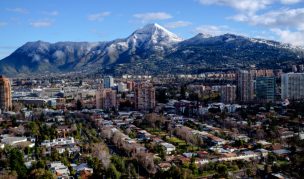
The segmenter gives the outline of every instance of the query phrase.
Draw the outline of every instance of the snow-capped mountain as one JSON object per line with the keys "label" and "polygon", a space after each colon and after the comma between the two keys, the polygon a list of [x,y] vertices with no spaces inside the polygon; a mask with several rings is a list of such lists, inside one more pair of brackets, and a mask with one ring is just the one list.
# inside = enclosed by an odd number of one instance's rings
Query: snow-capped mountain
{"label": "snow-capped mountain", "polygon": [[112,41],[108,45],[101,54],[96,60],[98,60],[104,63],[109,64],[127,62],[129,62],[135,59],[146,58],[150,56],[155,54],[162,55],[169,49],[174,45],[182,41],[182,39],[176,35],[157,24],[148,24],[142,28],[135,31],[128,37],[124,39],[120,39]]}
{"label": "snow-capped mountain", "polygon": [[19,48],[9,56],[0,61],[0,72],[9,75],[15,75],[19,73],[28,73],[55,72],[70,71],[82,69],[98,70],[108,68],[116,69],[116,67],[123,65],[126,69],[140,72],[142,67],[146,71],[161,71],[166,68],[170,70],[178,66],[190,65],[189,69],[201,68],[209,64],[215,65],[219,65],[243,63],[252,63],[256,64],[275,61],[296,60],[303,58],[303,50],[289,45],[269,40],[250,38],[238,35],[230,34],[215,36],[200,33],[192,38],[184,40],[158,24],[149,24],[135,31],[128,37],[107,42],[98,42],[94,43],[84,42],[66,42],[50,43],[41,41],[33,42],[29,42]]}

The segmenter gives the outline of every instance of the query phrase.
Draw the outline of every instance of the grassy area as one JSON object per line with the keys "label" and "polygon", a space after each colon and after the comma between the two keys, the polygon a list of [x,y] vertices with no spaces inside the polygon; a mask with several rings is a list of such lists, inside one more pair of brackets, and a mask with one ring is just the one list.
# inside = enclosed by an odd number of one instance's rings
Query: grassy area
{"label": "grassy area", "polygon": [[187,145],[185,141],[181,139],[174,137],[171,137],[167,138],[167,140],[168,142],[173,144],[174,145],[179,146],[183,145],[183,146]]}
{"label": "grassy area", "polygon": [[196,151],[197,149],[197,147],[195,146],[191,146],[186,143],[187,142],[183,140],[175,137],[170,137],[166,139],[166,141],[176,146],[176,149],[178,153],[191,152]]}
{"label": "grassy area", "polygon": [[203,176],[204,177],[216,175],[214,174],[218,173],[214,170],[210,170],[212,171],[203,171],[202,177]]}
{"label": "grassy area", "polygon": [[146,130],[150,133],[157,136],[162,137],[169,135],[167,133],[167,132],[160,130],[162,129],[154,128],[147,128],[144,130]]}
{"label": "grassy area", "polygon": [[187,148],[187,151],[190,152],[195,152],[200,150],[200,148],[196,146],[189,145]]}
{"label": "grassy area", "polygon": [[290,162],[289,161],[285,160],[277,160],[276,163],[281,166],[282,165],[286,165]]}
{"label": "grassy area", "polygon": [[166,137],[166,142],[168,142],[176,146],[177,150],[179,153],[188,152],[194,152],[200,150],[200,148],[199,147],[187,144],[186,141],[176,137],[168,137],[168,133],[160,129],[156,128],[148,128],[144,129],[146,130],[150,133],[157,136],[162,137],[160,138]]}

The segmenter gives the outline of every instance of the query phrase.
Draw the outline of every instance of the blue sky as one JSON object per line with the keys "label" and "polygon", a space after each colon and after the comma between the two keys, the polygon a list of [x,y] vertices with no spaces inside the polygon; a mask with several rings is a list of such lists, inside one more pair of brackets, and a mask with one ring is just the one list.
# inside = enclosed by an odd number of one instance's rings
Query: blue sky
{"label": "blue sky", "polygon": [[4,58],[26,42],[40,40],[51,42],[64,41],[104,41],[127,37],[135,30],[149,23],[157,23],[165,27],[171,31],[184,38],[189,38],[200,32],[216,35],[227,33],[234,33],[249,36],[276,40],[297,45],[304,45],[304,0],[0,0],[0,59]]}

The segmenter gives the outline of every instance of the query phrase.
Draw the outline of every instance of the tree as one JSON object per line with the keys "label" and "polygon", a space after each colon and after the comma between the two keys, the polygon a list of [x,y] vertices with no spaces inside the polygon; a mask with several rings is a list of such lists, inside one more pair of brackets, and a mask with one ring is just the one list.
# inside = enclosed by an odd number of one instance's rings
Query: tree
{"label": "tree", "polygon": [[156,169],[153,158],[153,154],[149,153],[140,153],[136,154],[136,156],[137,161],[142,165],[142,167],[150,174],[154,174],[156,173]]}
{"label": "tree", "polygon": [[81,110],[82,108],[82,102],[78,99],[76,103],[76,108],[77,110]]}
{"label": "tree", "polygon": [[116,155],[112,156],[111,160],[113,164],[114,164],[117,169],[118,170],[123,173],[126,171],[125,165],[125,161],[124,158],[120,157]]}
{"label": "tree", "polygon": [[39,160],[38,162],[37,160],[36,167],[37,168],[45,168],[46,166],[46,162],[43,160]]}
{"label": "tree", "polygon": [[93,143],[92,152],[93,156],[94,156],[101,162],[102,166],[106,169],[108,168],[111,162],[111,156],[108,149],[106,145],[102,143],[95,143],[94,145]]}
{"label": "tree", "polygon": [[113,179],[119,179],[121,175],[121,173],[116,169],[115,165],[111,164],[107,172],[107,176],[108,176]]}
{"label": "tree", "polygon": [[186,85],[182,85],[180,91],[181,96],[179,97],[182,99],[186,99],[186,94],[187,86]]}
{"label": "tree", "polygon": [[15,127],[17,126],[17,121],[16,116],[13,116],[12,119],[12,126]]}
{"label": "tree", "polygon": [[26,166],[24,164],[24,157],[22,153],[17,149],[16,148],[12,148],[9,153],[9,161],[11,170],[15,170],[20,178],[24,178],[26,176],[27,170]]}
{"label": "tree", "polygon": [[146,115],[145,114],[144,123],[145,123],[150,126],[154,128],[158,127],[156,128],[158,128],[162,127],[160,126],[165,123],[165,117],[159,115],[155,113],[151,113]]}
{"label": "tree", "polygon": [[37,136],[39,135],[39,125],[35,122],[33,121],[29,123],[29,128],[32,135]]}
{"label": "tree", "polygon": [[57,177],[49,171],[42,168],[38,168],[40,169],[33,169],[35,170],[31,171],[30,176],[30,178],[37,179],[52,179]]}
{"label": "tree", "polygon": [[161,145],[156,145],[154,149],[156,153],[157,152],[158,153],[160,158],[165,159],[166,153],[164,149]]}
{"label": "tree", "polygon": [[192,156],[191,161],[189,167],[190,170],[192,170],[193,174],[196,175],[198,174],[198,168],[196,164],[195,163],[195,158],[193,157]]}
{"label": "tree", "polygon": [[236,140],[233,145],[233,146],[238,147],[243,147],[243,146],[245,142],[242,140]]}
{"label": "tree", "polygon": [[251,177],[254,176],[254,171],[251,165],[250,167],[246,169],[246,172],[247,176]]}
{"label": "tree", "polygon": [[217,167],[217,172],[220,177],[227,177],[228,173],[228,169],[226,165],[224,164],[219,164]]}
{"label": "tree", "polygon": [[61,157],[60,156],[59,152],[54,148],[52,148],[51,151],[51,157],[53,161],[59,161]]}
{"label": "tree", "polygon": [[181,178],[182,173],[180,168],[175,166],[172,166],[168,172],[168,178]]}
{"label": "tree", "polygon": [[5,171],[1,171],[0,179],[17,179],[18,177],[18,173],[17,175],[16,171],[7,171],[3,170]]}

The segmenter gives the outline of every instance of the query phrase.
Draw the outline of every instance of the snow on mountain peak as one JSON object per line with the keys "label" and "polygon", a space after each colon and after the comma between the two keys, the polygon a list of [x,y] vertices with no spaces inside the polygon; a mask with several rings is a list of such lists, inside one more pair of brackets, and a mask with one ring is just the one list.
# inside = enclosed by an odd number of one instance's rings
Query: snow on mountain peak
{"label": "snow on mountain peak", "polygon": [[151,41],[152,44],[159,44],[157,43],[163,44],[167,43],[170,44],[174,43],[181,42],[183,39],[179,37],[175,34],[169,31],[160,25],[156,23],[152,23],[154,24],[148,24],[141,28],[135,31],[130,37],[137,39],[141,41]]}
{"label": "snow on mountain peak", "polygon": [[197,37],[200,38],[208,38],[213,37],[213,35],[206,33],[201,33],[197,34]]}

